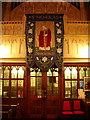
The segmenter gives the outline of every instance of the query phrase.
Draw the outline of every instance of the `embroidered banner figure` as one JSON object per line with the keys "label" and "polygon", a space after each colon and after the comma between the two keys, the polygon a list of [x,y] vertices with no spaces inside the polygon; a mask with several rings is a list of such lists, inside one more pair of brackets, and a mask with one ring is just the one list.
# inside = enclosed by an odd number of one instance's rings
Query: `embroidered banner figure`
{"label": "embroidered banner figure", "polygon": [[49,29],[44,26],[42,26],[42,30],[40,31],[39,38],[39,47],[41,48],[38,48],[42,50],[46,50],[50,49],[50,45],[51,37],[51,30]]}
{"label": "embroidered banner figure", "polygon": [[46,71],[50,68],[55,64],[58,68],[60,68],[62,67],[63,59],[63,30],[63,15],[61,14],[29,14],[31,15],[26,15],[27,18],[26,23],[26,47],[27,61],[28,67],[32,67],[36,64],[42,71]]}

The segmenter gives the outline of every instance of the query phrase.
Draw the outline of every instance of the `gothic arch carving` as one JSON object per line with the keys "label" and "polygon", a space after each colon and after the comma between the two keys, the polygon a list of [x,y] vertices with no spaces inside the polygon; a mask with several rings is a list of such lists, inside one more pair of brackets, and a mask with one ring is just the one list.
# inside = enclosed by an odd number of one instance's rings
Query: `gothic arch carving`
{"label": "gothic arch carving", "polygon": [[26,14],[33,14],[31,13],[36,14],[46,14],[44,13],[51,14],[57,14],[55,13],[60,14],[65,14],[67,16],[67,20],[80,20],[80,10],[75,7],[71,4],[66,2],[59,2],[61,3],[57,2],[53,3],[53,2],[46,3],[40,2],[42,3],[35,3],[37,2],[33,3],[29,2],[25,2],[21,4],[11,11],[10,16],[10,20],[22,20],[22,19],[25,13]]}

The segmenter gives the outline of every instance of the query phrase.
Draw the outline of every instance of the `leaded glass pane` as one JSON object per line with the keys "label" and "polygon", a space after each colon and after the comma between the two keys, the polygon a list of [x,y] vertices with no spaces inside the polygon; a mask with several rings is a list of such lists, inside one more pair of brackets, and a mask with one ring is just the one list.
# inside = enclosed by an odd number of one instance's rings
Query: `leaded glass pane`
{"label": "leaded glass pane", "polygon": [[49,77],[47,77],[47,95],[52,95],[52,81],[51,83]]}
{"label": "leaded glass pane", "polygon": [[18,74],[18,78],[24,78],[24,70],[22,66],[20,68],[19,66]]}
{"label": "leaded glass pane", "polygon": [[35,87],[35,77],[31,77],[30,79],[31,81],[30,85],[31,83],[31,87]]}
{"label": "leaded glass pane", "polygon": [[58,77],[53,76],[51,77],[47,77],[47,95],[58,95]]}
{"label": "leaded glass pane", "polygon": [[18,80],[18,98],[23,98],[23,80]]}
{"label": "leaded glass pane", "polygon": [[9,95],[9,80],[3,80],[3,97],[8,97]]}
{"label": "leaded glass pane", "polygon": [[42,91],[42,77],[31,77],[30,80],[31,85],[30,83],[31,89],[31,94],[34,95],[38,95],[36,96],[41,97]]}
{"label": "leaded glass pane", "polygon": [[77,79],[77,68],[76,67],[72,67],[72,79]]}
{"label": "leaded glass pane", "polygon": [[37,96],[41,97],[42,93],[42,78],[41,77],[37,77],[36,79],[37,83],[36,82],[37,86]]}
{"label": "leaded glass pane", "polygon": [[71,78],[70,74],[71,74],[70,68],[68,67],[66,67],[65,70],[65,79],[70,79]]}
{"label": "leaded glass pane", "polygon": [[2,96],[2,80],[0,80],[0,96]]}
{"label": "leaded glass pane", "polygon": [[65,98],[70,98],[71,96],[71,81],[65,81]]}
{"label": "leaded glass pane", "polygon": [[80,78],[81,79],[82,79],[86,76],[85,75],[84,67],[81,67],[79,72]]}
{"label": "leaded glass pane", "polygon": [[50,68],[47,73],[47,76],[52,76],[52,73]]}
{"label": "leaded glass pane", "polygon": [[77,81],[72,81],[72,98],[77,98]]}
{"label": "leaded glass pane", "polygon": [[5,67],[4,72],[4,78],[9,78],[10,67],[9,69],[9,67]]}
{"label": "leaded glass pane", "polygon": [[84,81],[80,81],[80,89],[83,89],[84,85]]}
{"label": "leaded glass pane", "polygon": [[56,80],[53,86],[54,86],[53,90],[54,89],[53,95],[58,95],[58,77],[56,77]]}
{"label": "leaded glass pane", "polygon": [[36,75],[37,76],[42,76],[42,74],[39,70]]}
{"label": "leaded glass pane", "polygon": [[17,80],[11,80],[11,87],[16,87],[17,85]]}
{"label": "leaded glass pane", "polygon": [[86,74],[86,76],[90,76],[90,67],[87,67]]}
{"label": "leaded glass pane", "polygon": [[36,90],[35,86],[36,84],[35,77],[30,77],[30,81],[31,93],[32,95],[36,95]]}
{"label": "leaded glass pane", "polygon": [[0,78],[3,78],[3,71],[1,66],[0,69]]}
{"label": "leaded glass pane", "polygon": [[17,78],[17,71],[16,67],[13,67],[11,71],[11,78]]}
{"label": "leaded glass pane", "polygon": [[8,95],[8,91],[3,91],[3,96],[4,98],[8,98],[9,96]]}
{"label": "leaded glass pane", "polygon": [[12,98],[16,98],[17,96],[17,80],[11,80],[11,96]]}
{"label": "leaded glass pane", "polygon": [[58,70],[54,70],[56,71],[53,71],[53,76],[58,76]]}
{"label": "leaded glass pane", "polygon": [[34,68],[30,68],[30,76],[42,76],[42,73],[40,69],[39,68],[35,68],[34,70]]}
{"label": "leaded glass pane", "polygon": [[4,80],[4,86],[9,86],[9,80]]}
{"label": "leaded glass pane", "polygon": [[23,87],[23,80],[18,80],[18,87]]}
{"label": "leaded glass pane", "polygon": [[33,72],[30,72],[30,76],[35,76],[35,71],[31,71]]}

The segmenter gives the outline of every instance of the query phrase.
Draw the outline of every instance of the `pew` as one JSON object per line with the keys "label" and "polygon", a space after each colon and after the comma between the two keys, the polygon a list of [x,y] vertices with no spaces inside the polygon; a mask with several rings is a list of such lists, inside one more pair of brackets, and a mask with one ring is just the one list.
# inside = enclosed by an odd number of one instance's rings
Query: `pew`
{"label": "pew", "polygon": [[11,120],[16,119],[20,119],[21,116],[20,111],[20,107],[19,103],[15,105],[10,105],[4,104],[0,105],[0,115],[2,116],[2,120],[6,119]]}

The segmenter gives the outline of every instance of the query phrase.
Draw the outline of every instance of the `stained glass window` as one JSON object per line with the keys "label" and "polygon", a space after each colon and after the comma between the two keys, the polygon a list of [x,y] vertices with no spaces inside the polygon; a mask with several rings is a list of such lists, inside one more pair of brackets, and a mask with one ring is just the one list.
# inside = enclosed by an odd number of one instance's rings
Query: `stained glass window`
{"label": "stained glass window", "polygon": [[38,95],[36,96],[41,97],[42,91],[42,86],[41,88],[42,84],[42,73],[40,69],[38,68],[31,68],[30,71],[30,84],[31,90],[31,94],[35,96]]}
{"label": "stained glass window", "polygon": [[24,97],[23,93],[24,89],[24,66],[3,66],[1,67],[0,68],[0,97],[2,94],[2,97],[7,98],[23,98]]}
{"label": "stained glass window", "polygon": [[65,98],[70,98],[71,96],[71,81],[65,81]]}
{"label": "stained glass window", "polygon": [[84,77],[89,75],[90,73],[90,67],[82,66],[65,66],[64,68],[64,72],[65,86],[65,98],[78,98],[78,89],[83,89]]}
{"label": "stained glass window", "polygon": [[52,68],[48,70],[47,75],[47,95],[58,95],[58,68]]}

